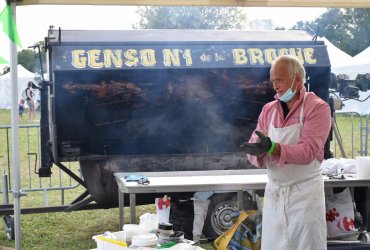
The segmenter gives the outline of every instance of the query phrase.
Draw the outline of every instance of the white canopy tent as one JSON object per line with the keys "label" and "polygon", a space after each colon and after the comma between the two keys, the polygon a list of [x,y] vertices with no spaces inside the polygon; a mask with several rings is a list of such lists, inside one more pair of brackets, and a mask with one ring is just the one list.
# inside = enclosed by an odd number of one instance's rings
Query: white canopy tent
{"label": "white canopy tent", "polygon": [[341,50],[333,44],[326,38],[325,37],[321,37],[317,40],[320,40],[324,41],[326,46],[327,46],[327,50],[328,52],[331,65],[332,68],[335,68],[343,66],[348,65],[349,62],[352,62],[353,58],[353,57]]}
{"label": "white canopy tent", "polygon": [[358,64],[354,63],[353,64],[349,64],[346,66],[336,67],[332,68],[332,72],[336,74],[336,75],[341,74],[345,74],[349,76],[349,79],[354,80],[357,76],[359,74],[363,74],[370,73],[370,59],[368,63],[362,63]]}
{"label": "white canopy tent", "polygon": [[353,57],[354,58],[354,62],[356,62],[356,64],[363,64],[370,63],[370,46],[358,54]]}
{"label": "white canopy tent", "polygon": [[[0,76],[0,109],[11,109],[12,103],[11,95],[12,91],[11,77],[11,73],[9,71],[8,73]],[[20,64],[17,66],[18,78],[18,88],[19,98],[17,99],[20,99],[20,93],[27,87],[27,83],[34,80],[34,73],[31,72],[26,69],[21,65]]]}
{"label": "white canopy tent", "polygon": [[332,65],[332,72],[336,74],[344,74],[348,75],[350,79],[355,79],[359,73],[360,74],[370,73],[370,47],[367,48],[355,56],[350,59],[348,59],[346,63],[341,65],[340,64],[336,65]]}

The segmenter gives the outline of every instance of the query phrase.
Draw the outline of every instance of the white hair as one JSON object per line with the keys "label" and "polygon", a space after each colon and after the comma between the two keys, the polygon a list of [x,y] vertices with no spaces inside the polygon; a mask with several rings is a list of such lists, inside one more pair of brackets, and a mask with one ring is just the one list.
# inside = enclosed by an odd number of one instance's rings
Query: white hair
{"label": "white hair", "polygon": [[302,80],[302,83],[305,84],[306,80],[306,73],[305,69],[300,61],[297,57],[289,55],[282,55],[278,57],[277,57],[275,61],[272,64],[273,67],[277,62],[285,62],[288,67],[288,71],[292,79],[297,75],[301,76]]}

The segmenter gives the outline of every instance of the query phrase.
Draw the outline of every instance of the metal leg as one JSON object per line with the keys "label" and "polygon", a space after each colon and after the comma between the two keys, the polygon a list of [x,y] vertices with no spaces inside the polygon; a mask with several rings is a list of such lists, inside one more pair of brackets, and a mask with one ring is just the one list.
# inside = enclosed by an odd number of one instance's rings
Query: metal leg
{"label": "metal leg", "polygon": [[119,191],[118,193],[119,199],[119,228],[120,226],[119,230],[122,230],[123,229],[124,221],[124,193]]}
{"label": "metal leg", "polygon": [[332,117],[332,126],[334,133],[336,140],[337,138],[338,145],[340,149],[341,153],[343,157],[343,158],[347,158],[346,153],[344,149],[342,141],[340,135],[339,131],[336,125],[334,117]]}
{"label": "metal leg", "polygon": [[238,206],[238,210],[240,211],[244,210],[244,209],[243,202],[244,204],[243,196],[243,192],[245,191],[239,190],[237,193]]}
{"label": "metal leg", "polygon": [[130,194],[130,222],[131,224],[135,224],[136,220],[136,210],[135,212],[136,206],[136,195],[134,194]]}
{"label": "metal leg", "polygon": [[255,205],[256,204],[257,198],[256,190],[252,190],[251,193],[252,191],[251,197],[252,195],[252,201]]}

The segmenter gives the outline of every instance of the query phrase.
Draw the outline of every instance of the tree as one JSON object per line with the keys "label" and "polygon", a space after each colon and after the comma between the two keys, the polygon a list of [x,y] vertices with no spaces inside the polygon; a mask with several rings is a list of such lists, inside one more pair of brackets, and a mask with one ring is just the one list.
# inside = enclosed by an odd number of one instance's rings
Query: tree
{"label": "tree", "polygon": [[315,35],[318,31],[319,36],[323,36],[325,37],[340,49],[353,56],[370,46],[370,9],[342,9],[344,8],[336,9],[330,8],[318,18],[310,22],[298,22],[292,29],[303,29]]}
{"label": "tree", "polygon": [[[22,65],[23,67],[32,72],[41,74],[41,68],[39,56],[38,51],[38,49],[33,50],[27,49],[19,52],[18,53],[18,63]],[[43,66],[43,70],[45,73],[46,63],[46,54],[43,49],[44,45],[44,41],[41,41],[37,43],[32,47],[36,48],[40,45],[41,58]]]}
{"label": "tree", "polygon": [[35,62],[35,54],[32,50],[28,49],[25,49],[18,52],[18,63],[20,64],[26,69],[32,72],[34,72]]}
{"label": "tree", "polygon": [[240,8],[232,7],[141,7],[136,11],[140,17],[139,22],[134,28],[147,29],[205,29],[218,30],[241,29],[245,28],[246,24],[246,16]]}
{"label": "tree", "polygon": [[[21,51],[17,53],[18,64],[22,65],[24,68],[32,72],[36,72],[34,71],[35,65],[35,53],[31,50],[27,49],[25,50],[21,50]],[[11,71],[9,66],[5,66],[3,69],[2,74],[5,74]]]}
{"label": "tree", "polygon": [[356,44],[353,44],[353,46],[358,46],[357,50],[354,48],[353,51],[356,54],[367,48],[370,44],[370,9],[366,8],[368,9],[349,9],[348,11],[348,15],[352,18],[354,26],[353,31],[354,40],[356,41]]}

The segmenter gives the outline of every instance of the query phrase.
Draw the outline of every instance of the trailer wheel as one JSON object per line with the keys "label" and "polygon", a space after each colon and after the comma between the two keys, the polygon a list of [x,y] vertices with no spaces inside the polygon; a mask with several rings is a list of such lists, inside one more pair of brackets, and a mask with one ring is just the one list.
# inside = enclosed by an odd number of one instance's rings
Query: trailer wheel
{"label": "trailer wheel", "polygon": [[204,224],[203,231],[204,236],[208,239],[216,239],[220,235],[229,229],[233,224],[231,214],[238,211],[237,206],[237,201],[235,193],[219,193],[214,195],[210,198],[210,202],[206,219]]}
{"label": "trailer wheel", "polygon": [[358,241],[359,240],[362,242],[366,243],[370,242],[370,237],[369,233],[365,231],[366,232],[361,232],[358,237]]}
{"label": "trailer wheel", "polygon": [[13,217],[9,215],[5,215],[3,218],[4,222],[4,226],[7,238],[10,240],[14,240],[15,239],[14,224],[14,219]]}

